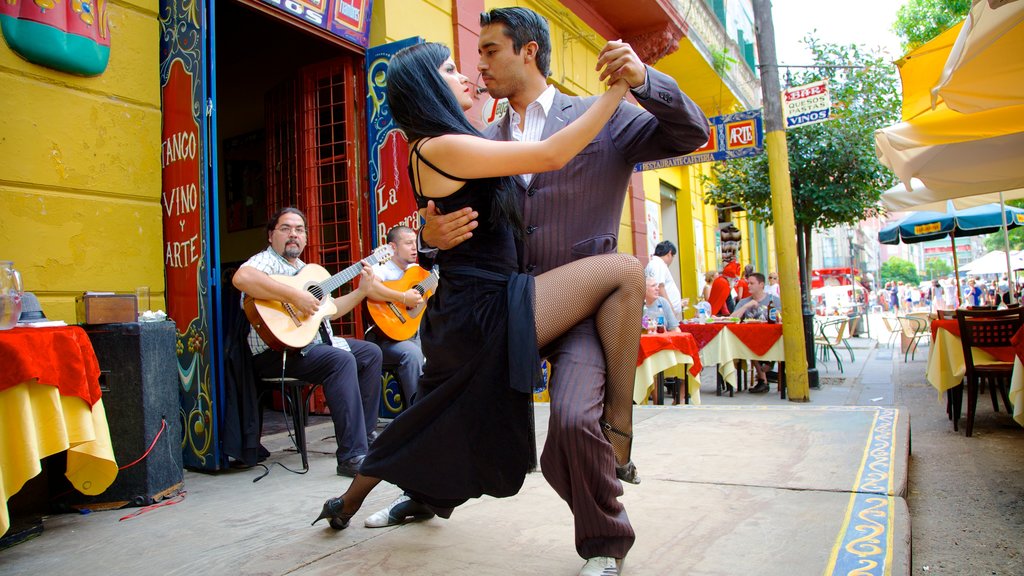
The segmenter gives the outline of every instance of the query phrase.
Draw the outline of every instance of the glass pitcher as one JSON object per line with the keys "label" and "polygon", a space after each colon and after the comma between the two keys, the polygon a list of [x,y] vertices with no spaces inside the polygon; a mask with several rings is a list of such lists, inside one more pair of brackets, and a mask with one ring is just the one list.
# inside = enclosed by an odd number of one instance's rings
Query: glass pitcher
{"label": "glass pitcher", "polygon": [[0,330],[10,329],[15,326],[20,318],[23,292],[21,278],[11,261],[0,261]]}

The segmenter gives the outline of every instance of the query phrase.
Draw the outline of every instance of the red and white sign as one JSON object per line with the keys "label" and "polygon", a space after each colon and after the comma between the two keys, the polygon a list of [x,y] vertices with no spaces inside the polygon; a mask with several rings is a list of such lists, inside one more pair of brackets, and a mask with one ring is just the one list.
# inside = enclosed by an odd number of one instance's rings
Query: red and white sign
{"label": "red and white sign", "polygon": [[831,104],[827,81],[823,80],[817,82],[785,89],[782,95],[783,113],[787,128],[790,128],[829,120]]}

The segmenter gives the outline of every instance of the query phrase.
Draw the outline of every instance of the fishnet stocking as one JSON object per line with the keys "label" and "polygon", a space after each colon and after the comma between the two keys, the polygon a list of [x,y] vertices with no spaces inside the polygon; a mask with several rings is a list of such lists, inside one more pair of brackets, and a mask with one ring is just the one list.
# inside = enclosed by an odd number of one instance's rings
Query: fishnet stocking
{"label": "fishnet stocking", "polygon": [[606,362],[606,378],[604,420],[614,428],[630,436],[605,431],[605,435],[612,444],[617,464],[622,465],[630,461],[632,433],[632,400],[641,326],[641,315],[645,289],[643,268],[635,257],[623,254],[608,254],[585,258],[559,267],[536,277],[535,316],[538,345],[543,347],[586,318],[594,315]]}

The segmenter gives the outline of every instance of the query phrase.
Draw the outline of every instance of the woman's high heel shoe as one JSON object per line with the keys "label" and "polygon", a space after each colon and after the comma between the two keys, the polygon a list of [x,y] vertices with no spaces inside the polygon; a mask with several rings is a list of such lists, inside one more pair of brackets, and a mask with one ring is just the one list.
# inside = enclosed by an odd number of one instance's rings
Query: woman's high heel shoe
{"label": "woman's high heel shoe", "polygon": [[336,530],[341,530],[346,528],[354,514],[343,513],[344,502],[343,497],[338,497],[327,500],[324,504],[320,515],[310,524],[313,525],[322,519],[328,519],[331,527]]}
{"label": "woman's high heel shoe", "polygon": [[[617,478],[626,482],[639,485],[641,481],[636,467],[631,458],[624,464],[616,464],[615,470]],[[630,454],[632,444],[633,434],[623,432],[611,426],[608,422],[601,420],[600,425],[606,436],[610,432],[628,439]]]}

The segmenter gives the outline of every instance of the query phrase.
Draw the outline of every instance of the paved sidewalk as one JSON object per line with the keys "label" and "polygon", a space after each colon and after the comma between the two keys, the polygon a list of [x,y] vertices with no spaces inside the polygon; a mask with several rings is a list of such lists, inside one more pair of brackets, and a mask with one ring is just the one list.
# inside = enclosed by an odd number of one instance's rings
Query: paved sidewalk
{"label": "paved sidewalk", "polygon": [[[906,502],[910,424],[905,412],[893,408],[892,356],[878,353],[872,340],[856,341],[855,360],[842,375],[833,367],[822,365],[823,384],[804,405],[781,400],[776,392],[715,397],[713,372],[703,378],[703,407],[641,406],[636,409],[634,456],[644,481],[640,486],[626,485],[623,500],[639,537],[627,560],[625,574],[753,574],[816,575],[862,568],[869,574],[907,574],[910,569],[910,525]],[[58,574],[73,565],[77,574],[145,573],[150,574],[247,574],[574,575],[583,562],[574,551],[571,513],[538,473],[529,474],[521,494],[509,499],[481,498],[459,508],[451,519],[377,530],[362,527],[363,519],[398,496],[398,488],[385,484],[372,494],[349,528],[338,533],[324,526],[309,527],[323,500],[342,491],[349,481],[334,475],[330,424],[318,424],[310,427],[311,471],[296,476],[274,465],[264,480],[251,482],[262,470],[234,470],[216,474],[186,473],[184,501],[120,521],[138,509],[48,516],[41,536],[0,553],[3,574]],[[285,434],[278,434],[265,440],[273,453],[270,461],[299,466]],[[547,423],[547,405],[537,405],[538,445],[542,445]]]}

